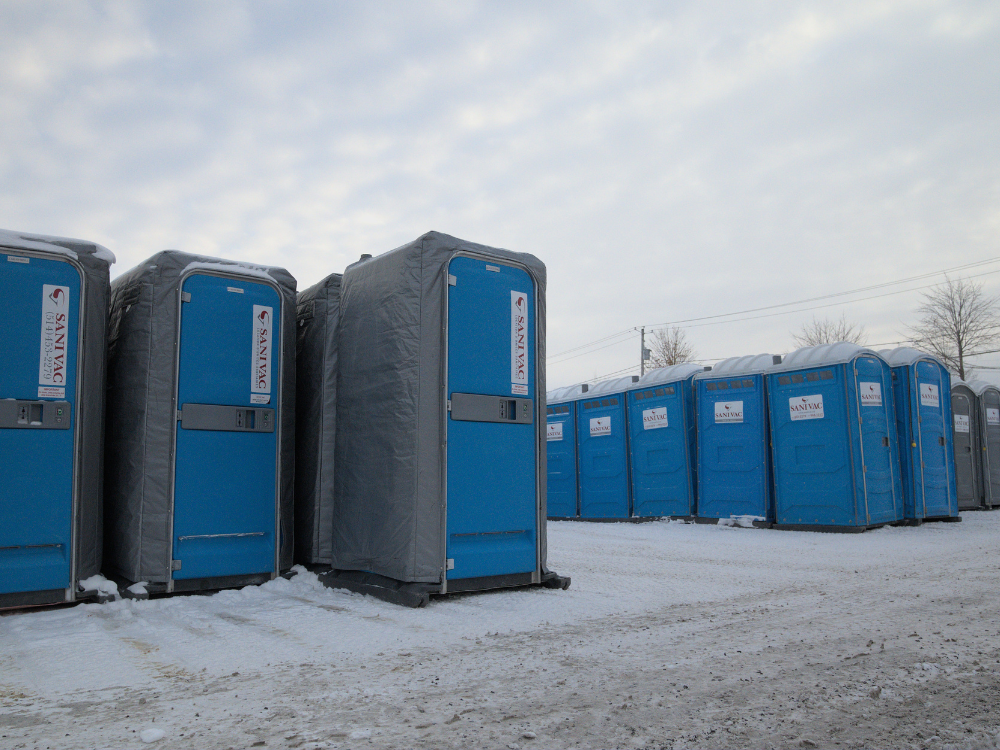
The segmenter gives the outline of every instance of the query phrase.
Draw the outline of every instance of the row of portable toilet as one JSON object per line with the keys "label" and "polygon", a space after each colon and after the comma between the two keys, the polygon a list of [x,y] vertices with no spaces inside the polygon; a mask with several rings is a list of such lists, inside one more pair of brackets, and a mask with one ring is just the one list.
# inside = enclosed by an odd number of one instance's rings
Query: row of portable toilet
{"label": "row of portable toilet", "polygon": [[989,509],[1000,507],[1000,387],[980,380],[963,381],[954,379],[952,386],[952,401],[954,417],[954,442],[958,500],[960,510]]}
{"label": "row of portable toilet", "polygon": [[599,520],[672,517],[706,520],[733,519],[766,526],[859,530],[897,521],[957,518],[949,374],[934,357],[906,348],[880,353],[847,342],[801,349],[782,359],[769,355],[732,358],[707,369],[689,363],[655,370],[646,375],[575,386],[548,393],[548,517]]}
{"label": "row of portable toilet", "polygon": [[164,250],[110,283],[111,252],[90,242],[0,231],[0,290],[10,309],[4,337],[8,365],[0,371],[0,449],[6,478],[0,485],[0,607],[70,601],[95,594],[87,580],[101,572],[138,595],[221,588],[269,581],[297,562],[320,567],[327,583],[419,607],[433,594],[521,585],[569,585],[546,567],[544,441],[545,266],[533,256],[478,245],[434,232],[378,257],[368,256],[297,295],[295,281],[285,270]]}

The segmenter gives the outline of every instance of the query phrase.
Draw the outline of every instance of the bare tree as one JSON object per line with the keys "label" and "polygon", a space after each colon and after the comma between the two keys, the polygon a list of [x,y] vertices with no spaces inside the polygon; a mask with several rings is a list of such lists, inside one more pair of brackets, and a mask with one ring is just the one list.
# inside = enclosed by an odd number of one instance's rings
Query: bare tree
{"label": "bare tree", "polygon": [[690,361],[696,357],[695,349],[687,339],[683,329],[672,326],[667,328],[654,331],[651,335],[649,346],[651,352],[650,359],[650,366],[655,368],[664,367]]}
{"label": "bare tree", "polygon": [[849,323],[843,315],[839,320],[824,319],[818,320],[814,317],[811,323],[804,324],[799,333],[793,333],[792,337],[797,346],[802,347],[833,343],[844,341],[864,345],[867,339],[867,333],[863,324]]}
{"label": "bare tree", "polygon": [[924,303],[917,309],[921,316],[920,322],[910,328],[914,345],[933,354],[943,361],[948,368],[958,372],[960,378],[965,379],[967,373],[966,358],[989,348],[1000,340],[1000,298],[983,296],[982,284],[961,279],[954,281],[946,277],[946,282],[923,294]]}

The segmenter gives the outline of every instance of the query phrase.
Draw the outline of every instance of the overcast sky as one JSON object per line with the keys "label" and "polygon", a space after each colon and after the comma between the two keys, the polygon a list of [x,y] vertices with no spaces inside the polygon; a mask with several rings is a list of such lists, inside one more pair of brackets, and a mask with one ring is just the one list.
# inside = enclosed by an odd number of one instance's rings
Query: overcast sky
{"label": "overcast sky", "polygon": [[769,318],[743,315],[685,329],[701,360],[794,349],[790,334],[813,317],[840,317],[865,325],[872,346],[904,340],[924,286],[941,281],[940,271],[990,259],[999,261],[953,273],[957,277],[976,275],[989,293],[1000,293],[1000,2],[604,2],[54,2],[1,0],[0,16],[0,227],[96,240],[117,253],[114,276],[161,249],[170,248],[287,267],[305,288],[364,254],[388,251],[431,229],[538,256],[548,267],[548,341],[549,357],[550,388],[639,366],[638,332],[597,350],[574,348],[635,327],[731,313],[933,274],[912,282],[788,308]]}

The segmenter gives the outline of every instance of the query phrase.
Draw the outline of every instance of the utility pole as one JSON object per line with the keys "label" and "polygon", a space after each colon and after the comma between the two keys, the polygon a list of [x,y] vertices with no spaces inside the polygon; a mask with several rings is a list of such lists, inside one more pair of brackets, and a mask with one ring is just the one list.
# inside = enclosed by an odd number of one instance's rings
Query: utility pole
{"label": "utility pole", "polygon": [[645,374],[645,362],[650,359],[651,351],[645,347],[645,328],[641,327],[641,350],[640,373],[641,376]]}

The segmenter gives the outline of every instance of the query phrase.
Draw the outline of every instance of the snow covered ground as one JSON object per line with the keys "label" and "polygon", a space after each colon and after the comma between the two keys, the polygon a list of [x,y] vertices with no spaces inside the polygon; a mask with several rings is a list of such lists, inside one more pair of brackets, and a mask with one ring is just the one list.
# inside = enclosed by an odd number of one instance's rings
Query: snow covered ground
{"label": "snow covered ground", "polygon": [[859,535],[834,535],[660,522],[644,524],[550,523],[550,567],[574,578],[570,591],[537,589],[486,593],[434,600],[425,610],[408,610],[355,594],[324,589],[310,573],[238,591],[35,611],[0,616],[0,748],[149,748],[610,747],[953,747],[1000,747],[1000,513],[965,513],[962,523],[883,529]]}

